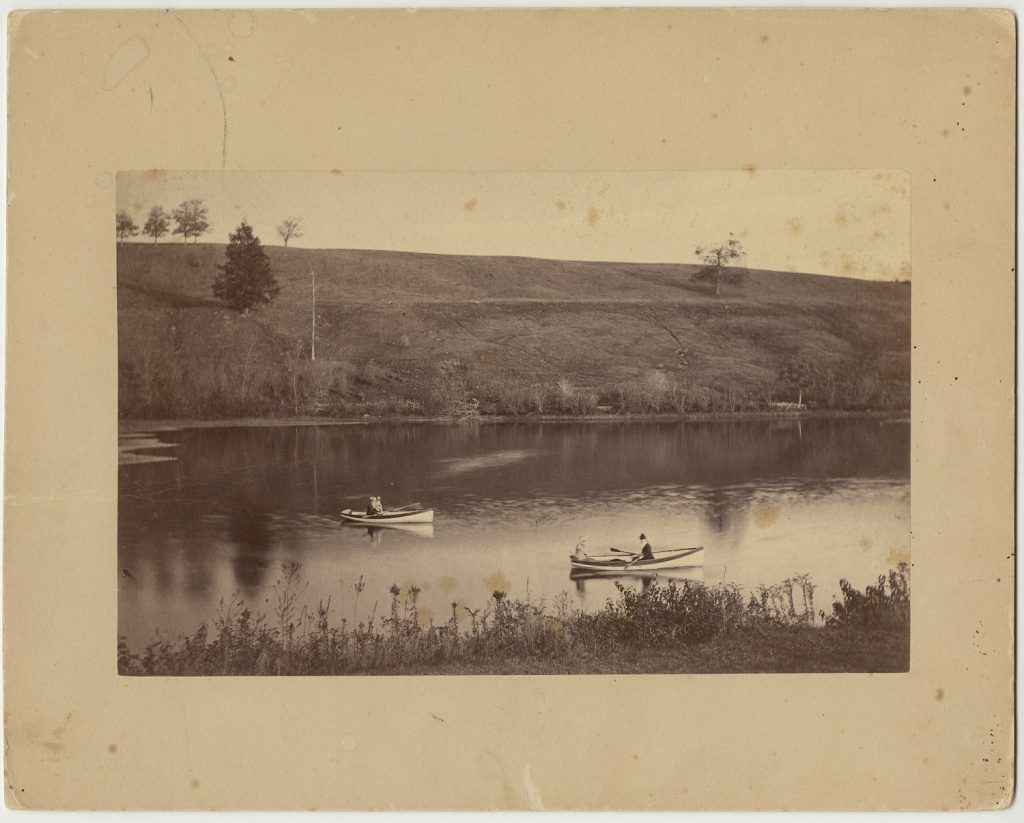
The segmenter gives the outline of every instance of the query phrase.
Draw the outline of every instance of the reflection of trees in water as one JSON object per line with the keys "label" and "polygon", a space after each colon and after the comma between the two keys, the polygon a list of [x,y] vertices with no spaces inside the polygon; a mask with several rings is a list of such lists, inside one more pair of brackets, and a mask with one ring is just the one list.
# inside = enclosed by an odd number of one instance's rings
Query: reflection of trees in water
{"label": "reflection of trees in water", "polygon": [[700,508],[708,524],[715,533],[721,535],[731,531],[733,527],[735,514],[741,508],[745,509],[748,504],[740,501],[735,493],[731,493],[719,487],[711,487],[697,493]]}
{"label": "reflection of trees in water", "polygon": [[269,565],[269,556],[272,545],[269,523],[269,516],[266,511],[260,511],[251,507],[239,507],[229,515],[227,527],[228,536],[235,550],[231,562],[236,586],[246,592],[251,592],[262,584]]}
{"label": "reflection of trees in water", "polygon": [[[178,461],[121,466],[119,476],[119,567],[149,568],[161,590],[178,584],[199,591],[211,583],[216,555],[210,548],[226,540],[236,546],[232,563],[237,581],[247,587],[258,586],[265,576],[272,543],[271,522],[301,523],[317,511],[333,514],[345,505],[364,506],[368,494],[382,494],[387,505],[422,501],[446,513],[473,509],[499,523],[541,517],[542,506],[603,505],[654,489],[674,506],[678,497],[682,512],[699,510],[716,535],[745,527],[753,500],[794,493],[802,499],[832,493],[850,480],[905,479],[909,476],[909,426],[864,419],[784,419],[685,422],[464,425],[400,424],[211,428],[160,433],[161,439],[176,441]],[[437,473],[442,461],[484,457],[500,452],[523,452],[526,456],[511,465],[467,460],[475,469],[447,476]]]}

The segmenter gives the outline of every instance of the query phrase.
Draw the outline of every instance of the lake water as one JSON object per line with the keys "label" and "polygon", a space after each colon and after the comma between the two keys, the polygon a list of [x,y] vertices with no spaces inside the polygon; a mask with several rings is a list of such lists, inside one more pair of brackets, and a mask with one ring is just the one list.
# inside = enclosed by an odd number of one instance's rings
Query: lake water
{"label": "lake water", "polygon": [[[137,432],[120,436],[118,557],[119,631],[136,651],[159,634],[174,637],[216,619],[219,601],[237,591],[247,604],[272,616],[282,563],[299,561],[308,586],[301,599],[312,607],[331,596],[333,617],[353,619],[356,583],[362,575],[365,587],[358,600],[359,620],[387,611],[391,584],[420,586],[422,610],[442,622],[450,616],[452,602],[480,608],[497,588],[515,597],[552,598],[565,591],[575,605],[596,610],[615,592],[613,579],[570,580],[568,556],[581,536],[592,553],[614,546],[633,548],[644,531],[655,549],[703,544],[704,565],[673,574],[711,583],[734,582],[749,590],[807,572],[817,585],[816,607],[828,611],[842,576],[860,588],[910,554],[909,423],[900,420],[789,418],[692,422],[508,423],[458,425],[407,423],[362,425],[215,427]],[[434,526],[400,531],[341,525],[337,514],[344,507],[362,508],[374,492],[389,506],[420,502],[436,509]],[[629,585],[643,585],[643,578],[622,578]]]}

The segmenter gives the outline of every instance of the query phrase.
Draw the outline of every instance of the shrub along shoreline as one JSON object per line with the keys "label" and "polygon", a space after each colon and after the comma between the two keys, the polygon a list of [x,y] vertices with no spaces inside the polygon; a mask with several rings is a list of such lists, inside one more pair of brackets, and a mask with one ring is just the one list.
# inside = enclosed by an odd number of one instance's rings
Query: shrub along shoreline
{"label": "shrub along shoreline", "polygon": [[251,611],[236,593],[222,603],[212,629],[205,622],[192,634],[174,641],[156,640],[137,653],[118,637],[118,670],[121,675],[203,676],[244,675],[640,673],[713,672],[904,672],[909,670],[910,566],[901,564],[861,591],[841,579],[842,600],[833,602],[830,615],[813,610],[814,584],[803,574],[775,586],[761,586],[747,597],[736,585],[654,581],[640,590],[616,583],[618,594],[595,613],[571,607],[566,593],[547,601],[514,600],[499,590],[479,609],[452,602],[452,616],[442,624],[423,619],[417,604],[419,588],[392,586],[388,613],[358,619],[358,600],[365,586],[362,576],[354,586],[353,621],[335,616],[330,597],[313,608],[299,602],[305,587],[300,563],[285,563],[276,586],[273,616]]}

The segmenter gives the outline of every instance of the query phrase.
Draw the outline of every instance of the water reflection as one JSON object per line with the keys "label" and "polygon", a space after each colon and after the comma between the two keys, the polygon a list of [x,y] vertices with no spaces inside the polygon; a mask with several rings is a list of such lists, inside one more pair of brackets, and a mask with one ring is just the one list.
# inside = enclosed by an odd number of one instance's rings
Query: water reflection
{"label": "water reflection", "polygon": [[[707,581],[754,586],[808,571],[824,591],[842,576],[868,581],[909,550],[909,425],[877,420],[814,419],[677,423],[306,426],[211,428],[150,433],[178,460],[119,465],[118,565],[136,576],[119,579],[119,628],[136,644],[147,642],[158,625],[172,632],[189,631],[215,614],[219,599],[237,589],[254,605],[266,604],[282,562],[300,561],[309,580],[309,601],[329,596],[351,617],[351,583],[364,574],[368,585],[358,606],[387,603],[389,585],[415,582],[423,591],[420,602],[438,614],[447,613],[453,600],[476,609],[500,583],[513,596],[554,596],[566,588],[592,606],[615,594],[612,580],[566,580],[569,554],[582,534],[593,552],[604,546],[631,546],[642,531],[656,547],[704,544]],[[339,527],[337,511],[371,494],[390,500],[419,500],[435,509],[436,524]]]}
{"label": "water reflection", "polygon": [[426,539],[434,539],[434,524],[391,524],[376,526],[364,526],[352,523],[344,523],[341,527],[349,529],[354,528],[363,530],[373,545],[378,546],[384,544],[384,536],[390,533],[403,533]]}
{"label": "water reflection", "polygon": [[676,569],[671,569],[654,572],[633,572],[628,570],[614,573],[593,572],[586,570],[574,569],[570,571],[569,578],[573,583],[581,601],[585,603],[588,589],[592,597],[597,594],[603,601],[609,597],[614,597],[617,592],[616,582],[626,586],[640,584],[641,590],[646,591],[656,581],[664,583],[671,581],[680,582],[684,581],[699,582],[704,581],[704,569],[700,565]]}

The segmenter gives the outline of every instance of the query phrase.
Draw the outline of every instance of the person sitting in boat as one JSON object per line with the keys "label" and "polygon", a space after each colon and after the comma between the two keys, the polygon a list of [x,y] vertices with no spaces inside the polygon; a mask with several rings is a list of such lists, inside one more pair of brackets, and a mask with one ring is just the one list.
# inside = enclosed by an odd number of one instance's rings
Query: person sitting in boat
{"label": "person sitting in boat", "polygon": [[369,502],[366,512],[368,516],[383,514],[384,509],[382,503],[381,498],[377,496],[371,496]]}
{"label": "person sitting in boat", "polygon": [[586,538],[582,536],[577,544],[576,544],[572,559],[579,561],[580,560],[588,559],[589,555],[585,551]]}
{"label": "person sitting in boat", "polygon": [[641,533],[639,538],[640,548],[638,559],[643,560],[654,560],[654,555],[653,550],[645,534]]}

